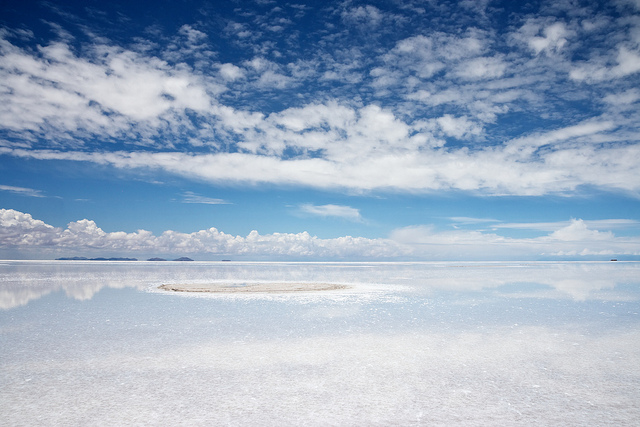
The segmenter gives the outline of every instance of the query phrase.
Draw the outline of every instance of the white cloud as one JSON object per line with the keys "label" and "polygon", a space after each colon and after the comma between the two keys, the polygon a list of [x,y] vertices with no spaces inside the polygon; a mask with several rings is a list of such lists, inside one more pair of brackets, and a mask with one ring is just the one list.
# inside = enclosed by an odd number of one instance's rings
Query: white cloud
{"label": "white cloud", "polygon": [[295,80],[291,77],[284,74],[283,68],[279,64],[261,57],[256,57],[249,61],[245,61],[244,65],[254,73],[254,84],[261,89],[284,89],[294,84]]}
{"label": "white cloud", "polygon": [[466,224],[471,224],[490,223],[501,222],[497,219],[485,218],[461,217],[450,217],[449,219],[457,223]]}
{"label": "white cloud", "polygon": [[325,127],[338,129],[343,131],[355,122],[357,112],[350,108],[334,101],[324,104],[313,104],[307,105],[301,108],[289,108],[281,112],[270,115],[268,119],[276,125],[283,126],[295,132],[301,132],[307,130],[311,130]]}
{"label": "white cloud", "polygon": [[460,63],[457,67],[455,74],[461,78],[470,80],[483,79],[492,79],[504,76],[507,65],[502,59],[494,57],[479,57]]}
{"label": "white cloud", "polygon": [[633,51],[624,47],[620,47],[617,58],[618,65],[614,67],[613,72],[616,77],[622,77],[639,72],[640,72],[640,53],[636,51]]}
{"label": "white cloud", "polygon": [[190,44],[197,44],[202,42],[207,39],[207,35],[201,31],[198,30],[189,25],[184,24],[178,31],[180,35],[186,36]]}
{"label": "white cloud", "polygon": [[225,31],[229,36],[236,37],[240,39],[248,39],[253,37],[254,33],[250,30],[246,24],[235,22],[230,22],[225,26]]}
{"label": "white cloud", "polygon": [[[410,152],[423,145],[427,145],[430,138],[429,134],[416,133],[412,127],[395,116],[391,111],[375,105],[369,105],[356,109],[332,102],[321,105],[314,104],[299,108],[288,109],[271,115],[263,122],[257,124],[256,129],[247,131],[244,141],[237,144],[245,150],[250,152],[270,155],[277,158],[267,160],[279,162],[284,161],[279,158],[287,147],[302,153],[293,160],[287,160],[283,163],[295,168],[295,165],[308,165],[326,163],[328,168],[335,170],[345,168],[352,161],[363,162],[372,157],[383,156],[390,153]],[[308,153],[320,152],[321,158],[308,158]],[[282,171],[277,174],[288,173]],[[320,179],[319,184],[324,184]]]}
{"label": "white cloud", "polygon": [[[466,80],[475,80],[498,77],[502,75],[506,67],[496,58],[484,58],[480,56],[486,52],[486,42],[481,34],[471,30],[461,36],[434,32],[429,36],[419,35],[406,38],[397,42],[393,49],[380,57],[382,65],[374,68],[369,72],[373,79],[372,85],[377,89],[396,86],[410,88],[421,86],[432,79],[438,82],[441,77],[446,82],[450,70],[453,75]],[[426,88],[418,88],[414,91],[425,94],[431,91]],[[433,85],[427,85],[431,90]]]}
{"label": "white cloud", "polygon": [[562,143],[573,140],[579,139],[580,142],[589,142],[591,138],[613,129],[616,125],[612,121],[594,120],[587,120],[578,124],[562,128],[541,133],[537,133],[510,141],[506,147],[506,152],[511,153],[517,153],[522,156],[528,156],[535,150],[543,146],[551,144]]}
{"label": "white cloud", "polygon": [[256,83],[258,87],[263,88],[270,88],[283,89],[292,85],[294,80],[290,77],[276,71],[270,70],[265,70],[260,76]]}
{"label": "white cloud", "polygon": [[371,258],[394,258],[402,255],[407,251],[388,239],[371,239],[347,236],[331,239],[320,239],[305,232],[297,233],[278,233],[263,235],[254,230],[245,237],[229,235],[214,228],[188,233],[184,233],[168,230],[157,236],[146,230],[139,230],[133,233],[119,232],[106,233],[93,221],[85,219],[69,223],[66,229],[53,227],[39,220],[32,219],[31,215],[8,209],[0,209],[0,248],[22,251],[29,251],[53,253],[84,252],[103,254],[133,254],[199,254],[206,257],[217,256],[229,256],[250,258],[287,259],[348,259]]}
{"label": "white cloud", "polygon": [[[541,15],[531,16],[515,31],[509,34],[509,38],[527,49],[529,53],[533,53],[537,58],[534,60],[541,61],[545,57],[553,57],[556,62],[561,60],[560,52],[571,50],[572,45],[568,41],[576,41],[578,34],[576,31],[577,24],[569,20],[564,22],[559,20],[556,16],[545,16],[545,14],[539,14]],[[597,28],[594,22],[590,21],[585,24],[585,28]]]}
{"label": "white cloud", "polygon": [[370,26],[377,26],[381,22],[383,18],[383,14],[377,7],[369,5],[360,6],[349,9],[342,12],[342,18],[346,21],[350,23],[355,23]]}
{"label": "white cloud", "polygon": [[[552,54],[570,50],[581,25],[543,16],[529,19],[504,42],[489,30],[446,31],[444,26],[410,34],[394,43],[377,47],[373,56],[366,51],[369,46],[347,43],[339,29],[321,38],[317,53],[296,62],[257,52],[261,44],[254,40],[247,62],[209,62],[209,74],[175,57],[175,62],[112,44],[108,39],[96,39],[80,48],[66,38],[31,50],[11,43],[8,31],[0,33],[0,121],[8,135],[0,144],[2,154],[28,158],[88,161],[124,168],[158,169],[211,182],[235,182],[287,184],[329,189],[419,191],[460,189],[494,195],[568,193],[585,186],[637,194],[640,190],[638,176],[637,115],[632,108],[638,97],[630,81],[617,87],[612,81],[593,90],[565,76],[573,68],[572,76],[595,84],[612,76],[636,78],[639,64],[632,23],[610,22],[617,37],[605,42],[603,59],[591,52],[590,62],[572,65],[565,56]],[[373,6],[346,7],[337,11],[368,22],[392,18]],[[183,25],[174,37],[207,49],[207,36],[193,25]],[[250,23],[230,23],[226,30],[236,36],[248,31],[247,38],[259,37]],[[597,109],[583,111],[568,105],[586,103],[596,99]],[[446,137],[461,139],[462,147],[444,144]],[[116,153],[108,142],[124,142]],[[22,149],[37,141],[37,149],[28,152]],[[605,30],[590,27],[596,38]],[[607,104],[607,114],[601,114],[602,100]],[[590,22],[605,22],[598,16],[591,16]],[[295,97],[288,91],[295,86]]]}
{"label": "white cloud", "polygon": [[480,259],[513,260],[529,259],[543,256],[548,257],[564,256],[581,257],[592,255],[607,256],[614,254],[640,256],[640,236],[630,237],[616,237],[613,233],[589,229],[583,220],[572,220],[566,225],[545,236],[530,238],[509,238],[494,233],[460,230],[439,232],[428,226],[413,226],[397,229],[389,236],[393,241],[412,247],[413,255],[431,259]]}
{"label": "white cloud", "polygon": [[[503,145],[469,150],[465,147],[441,149],[434,136],[427,130],[416,129],[399,119],[392,113],[377,106],[368,106],[358,110],[343,108],[344,117],[333,114],[330,108],[315,105],[308,108],[321,114],[317,116],[304,109],[271,116],[251,115],[228,109],[227,125],[233,124],[238,128],[232,130],[245,135],[246,141],[238,144],[245,151],[233,153],[193,154],[178,152],[93,152],[14,149],[0,146],[0,154],[26,158],[89,161],[129,169],[159,169],[182,176],[214,182],[263,183],[292,185],[328,189],[419,191],[458,189],[493,194],[535,195],[572,192],[585,185],[640,195],[640,182],[637,178],[637,166],[640,162],[640,146],[632,144],[622,145],[609,144],[606,136],[615,129],[615,124],[608,121],[587,121],[571,126],[508,141]],[[466,121],[451,118],[439,124],[451,135],[480,132]],[[301,151],[300,155],[289,158],[280,157],[287,147]]]}
{"label": "white cloud", "polygon": [[[87,49],[88,56],[80,57],[65,42],[56,42],[40,47],[37,54],[17,47],[5,40],[0,40],[0,53],[3,59],[0,68],[0,90],[3,94],[3,101],[0,105],[0,118],[5,128],[24,134],[32,132],[54,142],[72,138],[77,145],[79,140],[70,136],[75,134],[82,135],[87,132],[109,138],[129,134],[134,128],[140,134],[150,136],[178,122],[186,109],[205,113],[213,103],[210,93],[220,92],[219,87],[205,83],[201,78],[183,68],[171,67],[162,60],[104,44],[96,44]],[[187,121],[181,120],[179,124],[184,126]]]}
{"label": "white cloud", "polygon": [[[441,232],[427,226],[413,226],[398,229],[392,232],[389,239],[371,239],[347,236],[330,239],[322,239],[306,233],[277,233],[262,235],[254,230],[245,237],[229,235],[214,228],[188,233],[182,233],[169,230],[157,236],[143,229],[133,233],[104,231],[93,221],[85,219],[69,223],[66,229],[53,227],[24,213],[4,208],[0,212],[0,247],[16,251],[33,251],[37,253],[88,253],[104,255],[167,254],[199,255],[204,257],[229,256],[247,258],[292,259],[399,259],[456,260],[523,260],[543,257],[570,256],[575,257],[621,255],[640,256],[640,237],[618,237],[609,231],[601,231],[589,228],[584,220],[575,220],[545,236],[533,238],[509,238],[494,233],[458,230]],[[330,205],[318,206],[300,207],[312,214],[341,217],[359,221],[359,212],[351,207]]]}
{"label": "white cloud", "polygon": [[564,23],[560,22],[556,22],[543,28],[542,31],[543,36],[537,36],[533,37],[528,40],[529,47],[537,54],[538,54],[544,51],[549,52],[556,52],[560,51],[567,41],[567,37],[569,33]]}
{"label": "white cloud", "polygon": [[[453,65],[460,61],[479,56],[485,51],[485,43],[475,34],[471,32],[463,37],[458,37],[446,34],[436,33],[431,37],[420,35],[407,38],[399,41],[391,51],[384,55],[383,59],[389,68],[413,72],[419,79],[429,79],[444,69],[449,65]],[[481,63],[485,61],[485,67],[488,74],[490,68],[496,68],[498,63],[493,64],[491,59],[475,59]],[[465,75],[465,70],[460,70],[461,75]],[[490,73],[496,74],[495,70]]]}
{"label": "white cloud", "polygon": [[617,0],[614,2],[622,6],[629,6],[635,9],[636,10],[640,11],[640,0]]}
{"label": "white cloud", "polygon": [[360,222],[362,221],[362,217],[358,209],[347,206],[337,205],[332,204],[322,205],[304,204],[300,206],[301,212],[317,216],[326,217],[334,217],[346,219],[351,221]]}
{"label": "white cloud", "polygon": [[604,102],[612,105],[621,106],[625,106],[633,104],[640,100],[640,90],[636,89],[630,89],[620,93],[610,94],[604,97]]}
{"label": "white cloud", "polygon": [[241,79],[245,77],[245,73],[243,69],[239,67],[229,63],[225,63],[220,66],[220,73],[224,79],[231,81]]}
{"label": "white cloud", "polygon": [[228,204],[230,203],[222,199],[216,198],[212,198],[196,194],[190,191],[186,191],[183,195],[182,203],[205,204]]}
{"label": "white cloud", "polygon": [[[619,46],[615,58],[617,65],[610,67],[603,64],[602,60],[594,60],[589,62],[585,62],[573,68],[569,74],[571,79],[579,81],[585,81],[589,83],[594,83],[623,78],[640,72],[640,51],[623,46]],[[609,54],[613,59],[613,53]]]}
{"label": "white cloud", "polygon": [[454,117],[448,114],[447,114],[437,119],[438,124],[445,135],[454,137],[458,139],[466,138],[474,135],[478,135],[482,133],[482,127],[464,117]]}
{"label": "white cloud", "polygon": [[[575,224],[573,220],[568,221],[550,222],[520,223],[506,223],[492,224],[490,228],[499,229],[503,228],[510,229],[523,229],[532,230],[551,231],[555,232]],[[596,228],[608,230],[617,229],[623,229],[636,228],[640,225],[640,221],[628,219],[608,219],[604,220],[580,220],[580,224],[588,228]]]}
{"label": "white cloud", "polygon": [[60,231],[50,225],[46,224],[42,221],[33,219],[32,215],[9,209],[0,209],[0,246],[5,247],[38,247],[45,249],[55,244],[54,239],[55,234]]}
{"label": "white cloud", "polygon": [[41,190],[32,189],[30,188],[11,186],[4,185],[0,185],[0,191],[6,191],[26,196],[33,197],[47,197],[43,195]]}
{"label": "white cloud", "polygon": [[570,224],[565,227],[555,231],[549,235],[549,239],[553,240],[570,241],[575,241],[612,240],[614,236],[612,232],[602,232],[595,230],[590,230],[583,220],[572,220]]}

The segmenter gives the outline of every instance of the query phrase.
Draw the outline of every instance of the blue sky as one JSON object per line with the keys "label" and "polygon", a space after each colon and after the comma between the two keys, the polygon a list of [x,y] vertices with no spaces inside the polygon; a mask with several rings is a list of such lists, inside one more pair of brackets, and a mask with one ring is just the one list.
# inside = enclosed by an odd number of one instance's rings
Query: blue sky
{"label": "blue sky", "polygon": [[49,258],[61,256],[187,256],[204,260],[458,260],[639,259],[640,250],[640,1],[589,2],[407,1],[127,1],[3,1],[0,23],[0,252],[2,258]]}

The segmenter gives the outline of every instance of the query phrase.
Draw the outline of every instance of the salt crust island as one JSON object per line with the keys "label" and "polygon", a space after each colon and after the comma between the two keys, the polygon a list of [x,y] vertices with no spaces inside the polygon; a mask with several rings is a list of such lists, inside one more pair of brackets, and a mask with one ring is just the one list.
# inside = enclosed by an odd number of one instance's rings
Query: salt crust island
{"label": "salt crust island", "polygon": [[279,293],[310,292],[325,291],[342,290],[350,288],[350,286],[332,283],[305,283],[297,282],[293,283],[285,282],[263,282],[259,283],[214,283],[204,284],[200,283],[196,284],[166,284],[159,286],[159,289],[175,292],[191,292],[214,293]]}

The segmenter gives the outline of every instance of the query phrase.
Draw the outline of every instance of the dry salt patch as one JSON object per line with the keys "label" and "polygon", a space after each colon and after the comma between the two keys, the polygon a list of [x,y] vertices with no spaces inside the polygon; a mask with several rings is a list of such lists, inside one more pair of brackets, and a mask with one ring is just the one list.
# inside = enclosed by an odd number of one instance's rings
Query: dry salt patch
{"label": "dry salt patch", "polygon": [[165,284],[158,287],[158,289],[174,292],[213,293],[224,294],[262,294],[285,293],[297,293],[341,290],[350,289],[351,286],[340,284],[329,283],[277,282],[262,282],[258,283],[208,283],[178,284]]}

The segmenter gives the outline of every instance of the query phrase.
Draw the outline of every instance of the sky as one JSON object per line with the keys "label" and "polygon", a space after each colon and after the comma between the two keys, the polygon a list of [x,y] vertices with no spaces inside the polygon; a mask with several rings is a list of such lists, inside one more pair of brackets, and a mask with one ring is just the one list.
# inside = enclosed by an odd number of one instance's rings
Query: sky
{"label": "sky", "polygon": [[0,9],[0,259],[48,259],[71,256],[188,257],[200,260],[360,261],[533,260],[640,260],[640,1],[410,1],[166,1],[43,1],[1,0]]}

